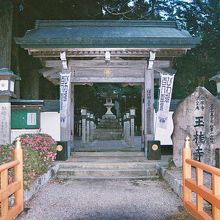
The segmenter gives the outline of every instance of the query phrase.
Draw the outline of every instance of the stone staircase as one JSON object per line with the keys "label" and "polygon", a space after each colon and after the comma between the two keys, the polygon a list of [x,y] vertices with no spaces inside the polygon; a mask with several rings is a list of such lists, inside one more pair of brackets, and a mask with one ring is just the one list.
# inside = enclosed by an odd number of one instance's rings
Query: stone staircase
{"label": "stone staircase", "polygon": [[145,157],[143,152],[74,152],[69,160],[63,162],[59,162],[60,166],[57,176],[60,179],[78,180],[89,179],[96,179],[105,180],[107,179],[118,180],[147,179],[152,179],[159,178],[158,173],[156,166],[157,162],[153,161],[147,161]]}

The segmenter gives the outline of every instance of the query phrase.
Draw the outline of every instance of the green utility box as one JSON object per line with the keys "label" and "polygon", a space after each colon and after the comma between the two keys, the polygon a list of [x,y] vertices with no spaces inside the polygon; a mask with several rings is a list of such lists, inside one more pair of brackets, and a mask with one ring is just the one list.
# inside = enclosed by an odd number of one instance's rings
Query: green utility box
{"label": "green utility box", "polygon": [[57,153],[56,160],[60,161],[64,161],[68,159],[68,148],[67,141],[58,141],[57,144]]}
{"label": "green utility box", "polygon": [[216,165],[214,165],[218,168],[220,168],[220,148],[216,148],[215,151],[215,159]]}
{"label": "green utility box", "polygon": [[161,160],[161,148],[160,141],[148,141],[147,150],[147,159],[150,160]]}

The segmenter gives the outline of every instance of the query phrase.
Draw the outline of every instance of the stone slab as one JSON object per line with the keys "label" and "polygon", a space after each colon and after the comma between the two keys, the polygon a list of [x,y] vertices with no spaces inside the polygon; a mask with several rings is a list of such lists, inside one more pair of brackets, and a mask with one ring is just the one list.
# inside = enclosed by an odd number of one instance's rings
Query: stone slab
{"label": "stone slab", "polygon": [[11,103],[7,102],[9,103],[0,103],[0,144],[10,144],[11,142]]}
{"label": "stone slab", "polygon": [[178,105],[173,117],[174,123],[174,131],[172,136],[173,144],[173,159],[176,166],[178,167],[182,166],[182,150],[186,136],[189,136],[191,141],[192,158],[213,166],[215,165],[215,149],[219,147],[220,139],[220,100],[212,95],[206,88],[202,87],[197,87],[195,91]]}

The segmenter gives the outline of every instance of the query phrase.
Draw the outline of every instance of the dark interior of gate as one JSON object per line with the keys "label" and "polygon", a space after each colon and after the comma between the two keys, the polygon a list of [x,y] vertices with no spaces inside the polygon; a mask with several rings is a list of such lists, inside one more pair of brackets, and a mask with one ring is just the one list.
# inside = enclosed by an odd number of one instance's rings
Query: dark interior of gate
{"label": "dark interior of gate", "polygon": [[[135,113],[140,115],[140,123],[139,128],[141,136],[140,144],[145,145],[149,141],[154,140],[154,86],[159,79],[161,73],[166,74],[173,74],[172,63],[173,58],[181,56],[189,49],[196,46],[198,39],[193,38],[187,31],[181,30],[175,22],[165,21],[127,21],[123,20],[105,21],[76,21],[68,20],[64,21],[60,20],[55,21],[37,20],[34,29],[26,32],[25,36],[21,38],[16,38],[16,43],[28,51],[30,55],[40,60],[43,68],[39,70],[41,74],[55,85],[59,85],[60,81],[60,73],[66,73],[70,74],[70,97],[68,100],[68,107],[67,122],[66,126],[61,127],[61,140],[73,145],[74,131],[74,124],[79,121],[81,128],[76,131],[82,135],[81,143],[95,142],[93,140],[119,140],[123,137],[126,141],[126,133],[125,129],[127,117],[125,111],[117,110],[118,97],[114,94],[103,95],[101,99],[106,111],[101,115],[94,117],[94,113],[82,108],[84,106],[74,106],[77,89],[79,85],[88,85],[92,86],[100,84],[105,85],[119,84],[122,86],[138,86],[140,89],[139,109]],[[74,118],[74,109],[80,113],[81,119]],[[130,108],[129,113],[130,120],[133,120],[134,109]],[[93,136],[83,135],[82,133],[89,129]],[[136,129],[133,121],[128,129]],[[129,145],[134,145],[135,140],[129,140],[134,143]]]}

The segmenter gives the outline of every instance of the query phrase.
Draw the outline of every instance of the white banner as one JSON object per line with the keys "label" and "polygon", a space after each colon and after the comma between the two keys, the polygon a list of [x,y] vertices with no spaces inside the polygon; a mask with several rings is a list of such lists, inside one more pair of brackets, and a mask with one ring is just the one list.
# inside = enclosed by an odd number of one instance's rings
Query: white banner
{"label": "white banner", "polygon": [[60,76],[60,126],[64,128],[68,127],[67,126],[67,122],[68,111],[68,105],[70,93],[70,89],[71,77],[71,73],[61,73]]}
{"label": "white banner", "polygon": [[159,105],[157,115],[158,121],[157,125],[161,128],[166,128],[168,119],[170,104],[172,95],[172,91],[174,78],[174,73],[173,75],[169,75],[161,74],[161,83],[160,88]]}

